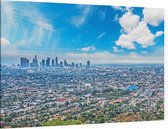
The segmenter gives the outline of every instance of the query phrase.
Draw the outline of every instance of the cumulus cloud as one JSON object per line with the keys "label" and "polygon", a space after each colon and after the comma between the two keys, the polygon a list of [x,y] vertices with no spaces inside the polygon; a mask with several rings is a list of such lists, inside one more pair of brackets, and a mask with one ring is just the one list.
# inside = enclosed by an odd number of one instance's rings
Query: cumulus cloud
{"label": "cumulus cloud", "polygon": [[126,34],[122,34],[119,38],[117,42],[116,40],[116,45],[118,45],[124,48],[132,49],[136,49],[135,45],[134,44],[134,43],[138,43],[139,44],[143,47],[145,47],[143,48],[147,47],[151,45],[154,45],[154,41],[155,35],[150,32],[149,28],[148,28],[146,23],[142,21],[143,22],[140,22],[138,26],[133,29],[132,30],[131,32]]}
{"label": "cumulus cloud", "polygon": [[115,46],[113,47],[112,48],[115,53],[122,52],[123,52],[123,49],[119,49]]}
{"label": "cumulus cloud", "polygon": [[119,20],[119,22],[121,26],[122,28],[123,26],[124,31],[128,33],[133,29],[139,24],[140,17],[138,15],[134,15],[131,11],[129,11],[123,15]]}
{"label": "cumulus cloud", "polygon": [[162,31],[157,31],[156,33],[156,37],[158,37],[164,34],[164,32]]}
{"label": "cumulus cloud", "polygon": [[147,25],[148,24],[150,24],[156,26],[163,20],[163,10],[161,9],[154,9],[144,8],[143,12],[144,16],[144,17],[141,21],[139,16],[132,13],[132,9],[128,9],[128,10],[119,20],[120,26],[121,24],[122,29],[121,33],[122,33],[116,42],[116,45],[120,46],[123,48],[132,49],[136,49],[135,44],[135,43],[139,44],[144,48],[155,44],[154,41],[155,38],[160,36],[164,34],[163,33],[162,31],[155,32],[157,33],[155,34],[152,33]]}
{"label": "cumulus cloud", "polygon": [[136,49],[133,42],[133,37],[130,35],[126,34],[122,34],[119,38],[117,42],[116,40],[116,45],[119,46],[121,46],[123,48],[132,49]]}
{"label": "cumulus cloud", "polygon": [[78,5],[77,7],[81,13],[80,15],[72,17],[71,23],[76,27],[78,28],[79,27],[84,24],[87,19],[87,17],[88,17],[90,12],[91,12],[92,9],[91,6],[87,5]]}
{"label": "cumulus cloud", "polygon": [[8,55],[12,56],[16,54],[19,55],[20,53],[19,49],[12,43],[9,41],[10,40],[3,37],[1,37],[0,41],[1,49],[1,53],[2,57],[6,56],[10,56]]}
{"label": "cumulus cloud", "polygon": [[147,25],[146,23],[142,21],[143,22],[140,22],[138,26],[134,29],[132,30],[130,34],[133,38],[133,42],[136,42],[142,45],[142,47],[146,47],[152,45],[154,45],[154,41],[153,41],[155,37],[155,35],[151,33],[151,32],[147,26]]}
{"label": "cumulus cloud", "polygon": [[84,52],[92,51],[96,50],[96,47],[94,46],[88,46],[90,47],[85,47],[77,50],[86,51]]}
{"label": "cumulus cloud", "polygon": [[160,23],[161,22],[164,20],[164,10],[162,9],[158,9],[148,8],[144,8],[143,13],[144,17],[144,21],[154,26],[158,26]]}
{"label": "cumulus cloud", "polygon": [[1,38],[1,42],[0,40],[1,46],[9,46],[10,45],[10,41],[9,40],[2,37]]}

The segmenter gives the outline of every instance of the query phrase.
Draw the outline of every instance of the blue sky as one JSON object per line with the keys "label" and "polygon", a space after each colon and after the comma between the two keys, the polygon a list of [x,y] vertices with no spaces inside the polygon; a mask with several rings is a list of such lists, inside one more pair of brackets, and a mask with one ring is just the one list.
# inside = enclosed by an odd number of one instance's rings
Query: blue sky
{"label": "blue sky", "polygon": [[1,29],[1,39],[2,59],[2,63],[6,64],[19,63],[19,57],[27,57],[31,60],[36,53],[39,59],[58,56],[60,60],[66,59],[70,62],[72,61],[85,63],[87,60],[91,60],[91,63],[97,64],[116,63],[163,63],[164,37],[164,14],[163,9],[142,8],[107,6],[86,5],[42,3],[20,2],[2,2],[1,15],[2,24]]}

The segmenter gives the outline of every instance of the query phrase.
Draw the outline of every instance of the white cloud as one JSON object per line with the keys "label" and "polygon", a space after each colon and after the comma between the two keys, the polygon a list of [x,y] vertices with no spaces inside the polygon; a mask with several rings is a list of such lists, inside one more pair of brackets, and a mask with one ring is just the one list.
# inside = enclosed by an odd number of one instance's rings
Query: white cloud
{"label": "white cloud", "polygon": [[112,7],[116,10],[121,10],[124,9],[120,6],[114,6]]}
{"label": "white cloud", "polygon": [[96,38],[99,39],[100,39],[106,35],[105,31],[104,33],[102,33]]}
{"label": "white cloud", "polygon": [[156,33],[156,37],[158,37],[164,34],[164,32],[162,31],[157,31]]}
{"label": "white cloud", "polygon": [[119,22],[121,26],[122,28],[123,26],[124,31],[128,33],[133,29],[139,24],[140,17],[138,15],[134,15],[131,11],[129,11],[123,15],[119,20]]}
{"label": "white cloud", "polygon": [[9,40],[2,37],[1,38],[0,45],[3,46],[9,46],[10,45],[10,41]]}
{"label": "white cloud", "polygon": [[130,7],[126,7],[116,6],[111,7],[115,10],[118,10],[123,12],[132,11],[133,11],[134,8]]}
{"label": "white cloud", "polygon": [[119,49],[115,46],[113,47],[112,48],[115,53],[122,52],[123,52],[123,49]]}
{"label": "white cloud", "polygon": [[113,19],[114,22],[118,22],[119,18],[118,14],[116,14]]}
{"label": "white cloud", "polygon": [[116,45],[121,46],[123,48],[132,49],[136,49],[135,44],[136,43],[140,44],[143,48],[153,45],[154,45],[154,39],[159,36],[163,34],[163,32],[157,32],[156,35],[152,34],[152,33],[148,27],[146,22],[143,20],[140,21],[140,17],[132,13],[132,9],[128,9],[128,13],[127,11],[119,20],[119,22],[122,27],[122,29],[120,29],[125,31],[123,32],[122,30],[122,33],[119,38],[116,42]]}
{"label": "white cloud", "polygon": [[136,49],[133,42],[133,37],[131,35],[123,34],[119,37],[118,41],[116,41],[116,45],[119,46],[121,46],[123,48],[132,49]]}
{"label": "white cloud", "polygon": [[118,45],[124,48],[132,49],[136,49],[134,43],[138,43],[139,44],[143,47],[144,47],[144,48],[149,46],[154,45],[154,41],[155,35],[150,32],[149,28],[148,28],[146,23],[142,21],[143,22],[140,22],[138,26],[134,28],[131,32],[127,34],[122,34],[119,38],[117,42],[116,40],[116,45]]}
{"label": "white cloud", "polygon": [[[22,33],[21,37],[20,35],[20,40],[23,40],[28,44],[32,46],[38,46],[42,44],[42,41],[46,40],[45,41],[45,42],[49,41],[54,30],[53,27],[48,21],[42,13],[35,7],[37,5],[30,6],[26,6],[26,8],[22,6],[18,6],[16,7],[13,3],[5,1],[3,2],[2,3],[2,18],[3,16],[2,22],[3,26],[2,27],[2,35],[4,35],[6,37],[11,39],[11,38],[16,37]],[[25,23],[28,23],[30,29],[25,29],[25,25],[27,28],[27,24]],[[12,37],[11,37],[11,33],[14,36]],[[24,20],[25,22],[22,21]]]}
{"label": "white cloud", "polygon": [[97,50],[96,49],[96,47],[94,46],[88,46],[90,47],[85,47],[77,50],[81,50],[86,52],[91,51]]}
{"label": "white cloud", "polygon": [[113,6],[114,11],[115,10],[118,10],[124,12],[127,10],[123,7],[119,6]]}
{"label": "white cloud", "polygon": [[164,20],[164,9],[160,9],[148,8],[144,8],[143,13],[144,17],[144,21],[154,26],[158,26],[160,23],[161,22]]}
{"label": "white cloud", "polygon": [[79,5],[77,6],[80,11],[81,11],[81,15],[77,16],[74,16],[71,21],[74,26],[78,28],[79,27],[84,24],[86,20],[89,15],[89,13],[90,13],[92,9],[91,6],[87,5]]}
{"label": "white cloud", "polygon": [[67,53],[67,56],[71,58],[82,59],[90,59],[95,60],[93,59],[97,60],[102,59],[107,59],[115,57],[116,56],[110,53],[111,52],[104,51],[102,52],[97,52],[88,54],[90,53]]}
{"label": "white cloud", "polygon": [[131,58],[138,58],[139,57],[137,53],[135,52],[130,52],[128,56]]}
{"label": "white cloud", "polygon": [[155,35],[151,33],[151,32],[147,26],[147,25],[146,23],[142,21],[143,22],[140,22],[138,26],[131,31],[128,35],[130,35],[133,39],[132,43],[133,42],[135,42],[141,45],[143,46],[141,47],[146,47],[152,45],[154,45],[154,41]]}
{"label": "white cloud", "polygon": [[126,7],[125,10],[128,11],[133,11],[135,9],[132,7]]}
{"label": "white cloud", "polygon": [[[13,8],[13,17],[17,17],[20,19],[18,20],[23,20],[28,21],[39,27],[43,29],[52,31],[54,30],[52,24],[50,24],[41,11],[38,10],[35,5],[30,6],[28,5],[26,6],[26,10],[24,7],[18,6],[17,5],[17,9],[15,6],[11,5],[11,8]],[[27,11],[27,10],[31,10],[32,11]]]}
{"label": "white cloud", "polygon": [[113,54],[109,52],[105,51],[101,52],[89,53],[68,53],[64,56],[67,57],[68,61],[74,61],[78,60],[78,62],[86,63],[87,60],[90,60],[91,62],[91,64],[106,64],[123,63],[163,63],[164,59],[163,60],[163,56],[157,55],[163,52],[163,50],[162,49],[155,53],[156,54],[152,53],[147,55],[140,55],[135,52],[131,52],[127,54],[123,55],[117,54]]}
{"label": "white cloud", "polygon": [[2,35],[6,34],[4,35],[7,37],[9,37],[9,33],[8,33],[10,29],[11,31],[12,26],[14,28],[15,27],[14,24],[15,26],[14,21],[13,11],[14,13],[12,5],[8,2],[6,1],[2,1],[1,4],[1,8],[2,6],[1,11],[1,16],[2,20],[1,18],[1,23],[4,25],[0,27],[2,27],[1,30]]}
{"label": "white cloud", "polygon": [[12,43],[8,40],[10,39],[8,39],[1,37],[0,42],[1,47],[1,51],[2,57],[6,56],[10,56],[8,55],[12,56],[16,54],[18,54],[19,56],[20,52],[19,49]]}

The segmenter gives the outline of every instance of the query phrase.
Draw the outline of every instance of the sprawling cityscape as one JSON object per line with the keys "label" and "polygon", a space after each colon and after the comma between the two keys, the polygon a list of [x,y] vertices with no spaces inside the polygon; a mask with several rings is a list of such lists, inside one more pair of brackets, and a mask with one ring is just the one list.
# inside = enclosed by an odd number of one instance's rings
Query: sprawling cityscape
{"label": "sprawling cityscape", "polygon": [[124,122],[137,121],[160,120],[164,119],[164,68],[162,64],[125,64],[103,65],[91,65],[89,60],[84,67],[80,62],[79,66],[73,62],[69,65],[65,59],[63,64],[63,62],[58,63],[58,57],[52,60],[50,65],[50,58],[39,63],[36,55],[31,64],[27,58],[20,58],[20,65],[16,66],[1,66],[1,90],[2,94],[1,99],[1,126],[7,128],[12,127],[32,127],[43,126],[58,125],[81,124],[111,123],[114,122]]}

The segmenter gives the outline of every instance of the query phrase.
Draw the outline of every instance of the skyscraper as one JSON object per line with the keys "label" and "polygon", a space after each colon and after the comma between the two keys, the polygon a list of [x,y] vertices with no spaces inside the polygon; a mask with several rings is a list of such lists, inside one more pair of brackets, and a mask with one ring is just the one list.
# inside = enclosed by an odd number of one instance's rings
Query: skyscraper
{"label": "skyscraper", "polygon": [[79,65],[82,69],[82,63],[79,63]]}
{"label": "skyscraper", "polygon": [[73,61],[71,65],[73,67],[75,67],[75,63]]}
{"label": "skyscraper", "polygon": [[78,63],[76,63],[76,67],[78,67]]}
{"label": "skyscraper", "polygon": [[42,62],[40,62],[40,67],[44,67],[42,65]]}
{"label": "skyscraper", "polygon": [[29,67],[29,59],[27,59],[27,67]]}
{"label": "skyscraper", "polygon": [[35,57],[32,62],[31,66],[34,67],[38,67],[38,62],[37,55],[35,55]]}
{"label": "skyscraper", "polygon": [[67,62],[68,61],[64,60],[64,66],[67,66]]}
{"label": "skyscraper", "polygon": [[42,59],[42,67],[46,66],[45,65],[45,61],[46,60]]}
{"label": "skyscraper", "polygon": [[58,57],[56,57],[55,60],[55,65],[58,66]]}
{"label": "skyscraper", "polygon": [[87,68],[90,68],[90,61],[87,61]]}
{"label": "skyscraper", "polygon": [[29,59],[25,58],[20,58],[20,66],[23,67],[29,67]]}
{"label": "skyscraper", "polygon": [[60,66],[63,66],[63,62],[61,60],[60,62]]}
{"label": "skyscraper", "polygon": [[48,57],[46,61],[46,67],[49,67],[50,65],[50,58]]}
{"label": "skyscraper", "polygon": [[54,59],[52,59],[52,65],[54,68]]}

